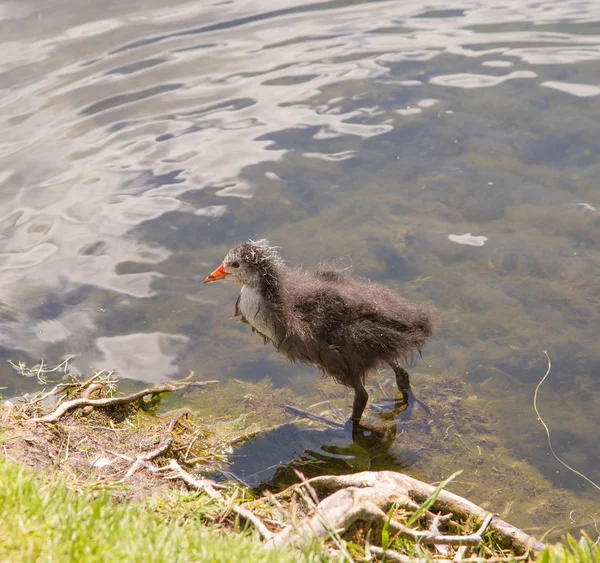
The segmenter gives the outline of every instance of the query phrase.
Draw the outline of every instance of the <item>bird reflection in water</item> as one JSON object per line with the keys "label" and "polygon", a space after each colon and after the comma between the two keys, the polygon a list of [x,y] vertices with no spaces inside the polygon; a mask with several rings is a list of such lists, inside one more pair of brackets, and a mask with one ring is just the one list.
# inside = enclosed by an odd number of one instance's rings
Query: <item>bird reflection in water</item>
{"label": "bird reflection in water", "polygon": [[[345,474],[369,470],[391,469],[396,470],[409,468],[419,460],[418,454],[401,440],[405,424],[410,423],[413,431],[421,428],[421,421],[412,419],[411,409],[405,408],[400,414],[396,411],[378,413],[379,423],[372,425],[356,425],[351,428],[338,422],[286,405],[286,412],[330,426],[323,429],[307,426],[307,422],[288,423],[266,431],[238,447],[233,454],[229,472],[249,487],[279,491],[297,482],[296,469],[308,477],[329,474]],[[423,422],[423,431],[428,431],[428,424]]]}

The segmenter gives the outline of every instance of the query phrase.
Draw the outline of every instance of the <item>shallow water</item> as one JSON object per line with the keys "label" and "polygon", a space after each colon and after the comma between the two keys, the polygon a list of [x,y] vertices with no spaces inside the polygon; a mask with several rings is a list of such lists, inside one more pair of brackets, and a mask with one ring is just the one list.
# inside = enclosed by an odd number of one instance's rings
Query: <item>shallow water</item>
{"label": "shallow water", "polygon": [[[347,416],[352,397],[308,368],[290,365],[231,319],[236,292],[232,285],[201,283],[230,247],[248,237],[270,237],[291,264],[333,259],[416,300],[431,300],[440,311],[442,329],[412,370],[415,390],[426,400],[438,382],[457,376],[465,383],[463,409],[485,413],[488,430],[511,461],[540,474],[565,501],[547,522],[567,526],[573,502],[599,503],[598,490],[554,461],[532,407],[533,391],[547,369],[545,349],[554,363],[539,396],[539,408],[551,429],[556,454],[599,483],[600,369],[600,193],[598,189],[600,138],[600,4],[581,0],[536,2],[445,1],[424,4],[397,1],[267,2],[254,1],[109,3],[25,0],[0,3],[0,270],[0,359],[56,363],[73,353],[78,370],[113,368],[126,377],[153,383],[194,371],[200,379],[222,379],[220,389],[191,402],[216,420],[241,416],[249,396],[291,399],[306,408],[328,398]],[[232,464],[238,475],[272,478],[278,465],[328,444],[344,449],[352,441],[294,429],[246,449]],[[396,455],[367,452],[368,467],[403,467],[425,478],[443,478],[460,467],[460,460],[435,471],[406,439]],[[36,390],[36,381],[21,379],[4,360],[0,373],[4,396]],[[503,496],[509,503],[523,493],[504,484]],[[272,403],[272,418],[262,424],[287,420]],[[486,491],[473,485],[473,501],[485,499]],[[410,436],[417,442],[426,430],[415,425]],[[509,513],[517,524],[537,516]],[[492,473],[484,485],[501,490]],[[376,377],[371,380],[376,397],[381,395]]]}

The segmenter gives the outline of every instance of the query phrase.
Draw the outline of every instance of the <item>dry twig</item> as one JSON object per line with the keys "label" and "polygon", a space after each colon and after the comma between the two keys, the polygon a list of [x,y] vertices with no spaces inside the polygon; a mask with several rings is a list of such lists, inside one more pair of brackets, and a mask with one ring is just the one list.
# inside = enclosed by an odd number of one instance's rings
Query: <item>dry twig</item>
{"label": "dry twig", "polygon": [[182,412],[174,417],[170,422],[167,429],[167,433],[161,440],[158,447],[151,451],[143,455],[138,455],[134,463],[129,469],[124,477],[124,480],[129,479],[140,467],[164,453],[169,449],[173,441],[173,431],[175,426],[186,413]]}
{"label": "dry twig", "polygon": [[[172,471],[166,478],[169,479],[182,479],[190,488],[205,492],[209,497],[222,502],[226,502],[225,497],[215,489],[219,486],[211,480],[203,478],[197,479],[184,470],[173,458],[166,467],[160,469]],[[232,504],[231,510],[253,525],[264,540],[269,541],[274,534],[268,530],[260,518],[248,510],[236,504]]]}

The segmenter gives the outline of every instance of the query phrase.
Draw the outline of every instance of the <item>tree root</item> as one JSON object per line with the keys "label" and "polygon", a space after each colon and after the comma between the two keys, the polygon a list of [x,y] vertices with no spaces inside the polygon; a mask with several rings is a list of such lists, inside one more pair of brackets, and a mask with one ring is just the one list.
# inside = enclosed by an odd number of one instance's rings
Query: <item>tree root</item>
{"label": "tree root", "polygon": [[[374,514],[371,504],[386,513],[393,506],[403,505],[411,509],[416,502],[423,502],[434,492],[435,487],[400,473],[388,471],[364,472],[350,475],[315,477],[307,482],[315,489],[330,494],[319,505],[335,528],[347,527],[360,518],[364,511],[363,505],[369,506],[366,510]],[[489,523],[489,529],[495,532],[507,545],[517,549],[523,553],[530,550],[535,553],[541,552],[544,548],[543,544],[498,517],[494,516]],[[442,490],[439,495],[435,504],[436,509],[455,514],[461,517],[474,516],[483,522],[489,513],[482,508],[458,495]],[[299,537],[324,537],[324,531],[313,516],[298,533]],[[424,532],[426,543],[443,543],[433,541],[434,536],[428,532]],[[468,545],[469,540],[464,541],[464,536],[461,541],[451,543]],[[290,536],[286,541],[294,541]]]}
{"label": "tree root", "polygon": [[192,382],[176,382],[145,389],[125,396],[96,399],[91,399],[83,397],[64,402],[58,406],[54,412],[42,417],[28,419],[29,422],[55,423],[68,412],[74,409],[90,406],[93,407],[106,407],[125,404],[134,402],[147,396],[155,396],[160,394],[194,386],[201,386],[218,383],[217,379],[212,381]]}
{"label": "tree root", "polygon": [[[418,544],[445,546],[450,545],[460,547],[454,559],[435,559],[442,562],[459,561],[499,563],[514,560],[527,560],[530,553],[540,553],[545,546],[513,526],[458,495],[441,490],[434,505],[435,509],[450,512],[442,516],[436,516],[427,510],[422,516],[426,520],[448,521],[453,514],[461,518],[474,517],[482,522],[476,533],[465,535],[449,535],[413,529],[389,517],[388,510],[403,507],[414,510],[435,491],[435,487],[402,474],[387,471],[377,472],[365,472],[352,475],[317,477],[302,482],[291,488],[303,498],[312,514],[301,523],[287,525],[277,533],[271,532],[260,518],[249,510],[232,503],[231,510],[254,526],[269,548],[289,546],[299,547],[307,541],[320,540],[330,537],[337,544],[344,544],[338,540],[358,521],[380,528],[387,526],[391,535],[408,539]],[[488,558],[474,557],[463,559],[466,549],[480,545],[487,530],[492,530],[505,546],[522,555],[511,558]],[[203,491],[211,498],[225,502],[225,498],[216,490],[217,485],[209,479],[197,479],[184,470],[175,460],[171,460],[168,466],[153,471],[169,471],[168,479],[182,479],[190,488]],[[381,547],[369,546],[371,553],[375,556],[403,563],[416,563],[420,561],[390,550],[384,551]],[[319,503],[318,492],[326,495]],[[271,495],[271,501],[279,505],[277,499]]]}

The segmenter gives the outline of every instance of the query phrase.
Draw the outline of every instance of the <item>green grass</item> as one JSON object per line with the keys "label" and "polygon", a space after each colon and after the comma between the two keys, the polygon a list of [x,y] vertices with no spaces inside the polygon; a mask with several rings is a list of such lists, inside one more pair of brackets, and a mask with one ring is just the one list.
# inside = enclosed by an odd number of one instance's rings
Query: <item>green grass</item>
{"label": "green grass", "polygon": [[317,561],[319,556],[308,553],[304,556],[283,551],[271,552],[264,549],[257,538],[249,534],[227,535],[193,523],[182,525],[176,522],[167,522],[152,512],[132,504],[114,504],[108,494],[101,493],[94,499],[91,494],[80,495],[68,490],[63,483],[46,483],[37,476],[0,456],[0,561],[23,562],[45,561],[60,562],[66,561],[105,562],[185,562],[189,561],[234,562],[260,562]]}
{"label": "green grass", "polygon": [[[30,471],[0,456],[0,562],[9,561],[15,563],[45,561],[56,563],[65,562],[163,562],[167,563],[194,562],[282,562],[303,561],[308,563],[341,560],[340,556],[332,560],[332,553],[323,545],[308,545],[303,552],[267,551],[255,535],[248,533],[235,534],[219,531],[215,525],[207,526],[207,515],[215,512],[209,499],[197,493],[186,493],[136,504],[130,503],[115,504],[107,492],[88,492],[80,495],[68,489],[63,482],[47,482]],[[568,535],[562,544],[551,546],[538,558],[538,563],[600,563],[600,548],[585,536],[578,542]],[[346,544],[350,552],[357,562],[364,558],[363,547]]]}
{"label": "green grass", "polygon": [[582,537],[578,542],[569,534],[562,543],[557,545],[548,547],[541,555],[538,559],[538,563],[600,563],[600,547],[586,537]]}

